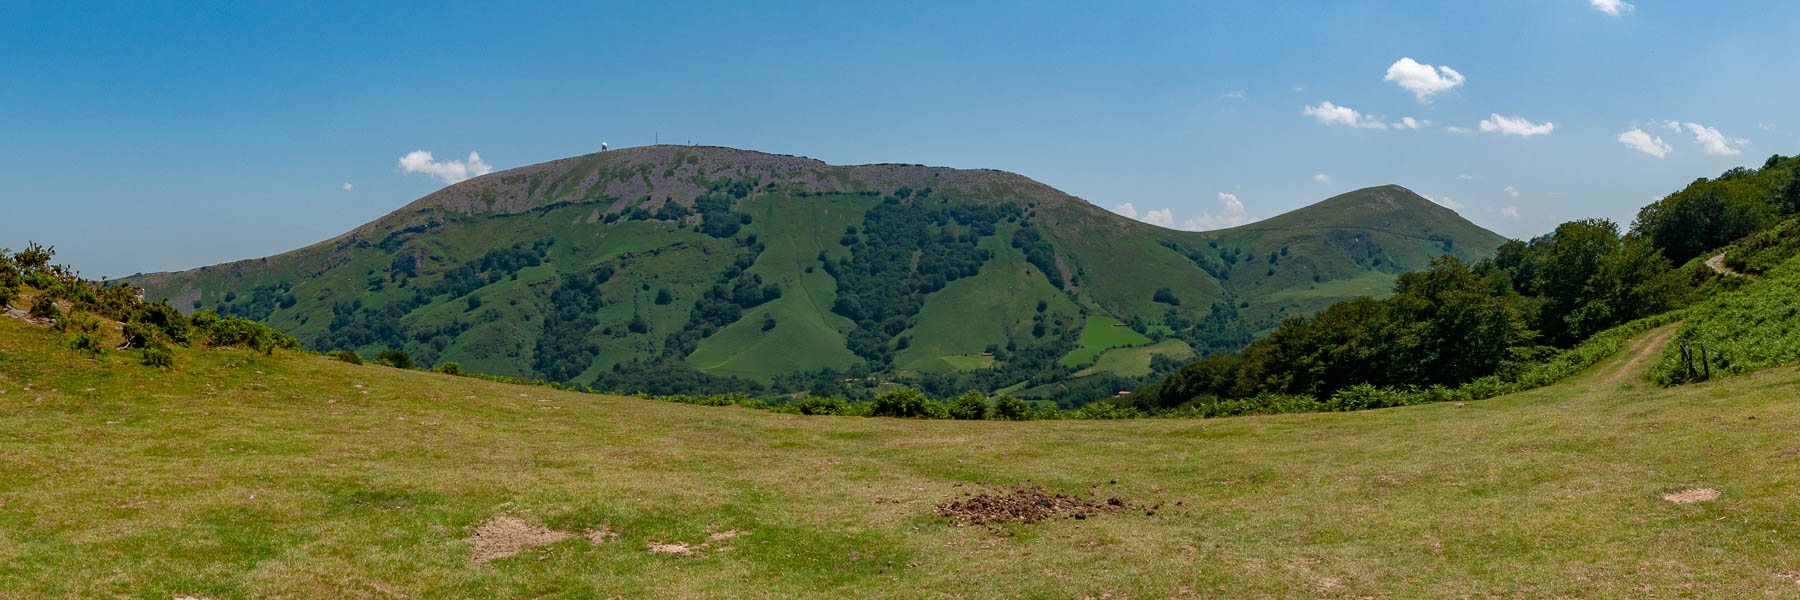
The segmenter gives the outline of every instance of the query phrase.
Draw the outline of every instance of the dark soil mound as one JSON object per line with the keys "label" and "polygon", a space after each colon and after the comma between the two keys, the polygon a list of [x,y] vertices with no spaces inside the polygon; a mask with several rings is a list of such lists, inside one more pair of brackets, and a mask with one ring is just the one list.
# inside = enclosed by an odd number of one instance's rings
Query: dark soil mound
{"label": "dark soil mound", "polygon": [[1082,519],[1104,513],[1116,513],[1130,510],[1130,503],[1116,497],[1103,500],[1090,500],[1078,496],[1050,493],[1040,486],[998,487],[988,492],[972,493],[961,499],[948,501],[938,506],[939,514],[962,523],[979,525],[1000,522],[1014,522],[1031,523],[1056,518]]}

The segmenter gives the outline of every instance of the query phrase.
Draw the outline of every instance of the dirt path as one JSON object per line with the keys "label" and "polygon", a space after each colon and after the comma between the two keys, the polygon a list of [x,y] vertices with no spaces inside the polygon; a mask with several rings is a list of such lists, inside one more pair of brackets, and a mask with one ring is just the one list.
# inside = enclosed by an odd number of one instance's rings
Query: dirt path
{"label": "dirt path", "polygon": [[1725,254],[1722,252],[1709,258],[1705,261],[1705,265],[1718,273],[1726,275],[1744,277],[1755,280],[1755,276],[1749,275],[1733,270],[1724,264]]}
{"label": "dirt path", "polygon": [[1621,353],[1626,358],[1610,367],[1609,371],[1600,376],[1598,382],[1601,387],[1610,388],[1616,387],[1629,376],[1640,376],[1648,367],[1647,363],[1653,360],[1672,337],[1679,331],[1680,322],[1662,326],[1628,341]]}

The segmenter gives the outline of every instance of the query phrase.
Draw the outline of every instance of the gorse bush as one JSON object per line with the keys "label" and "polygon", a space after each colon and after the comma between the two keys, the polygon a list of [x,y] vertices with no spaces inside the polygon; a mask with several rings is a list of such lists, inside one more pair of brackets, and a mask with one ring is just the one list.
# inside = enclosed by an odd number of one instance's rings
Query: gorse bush
{"label": "gorse bush", "polygon": [[83,332],[70,335],[67,343],[70,348],[78,353],[91,357],[97,357],[105,354],[108,350],[104,341],[98,334]]}
{"label": "gorse bush", "polygon": [[989,408],[986,396],[978,392],[971,391],[960,396],[951,403],[948,410],[950,416],[955,419],[962,420],[981,420],[986,418]]}
{"label": "gorse bush", "polygon": [[414,364],[410,356],[405,351],[397,349],[391,349],[382,352],[376,363],[400,369],[410,369],[414,368]]}
{"label": "gorse bush", "polygon": [[841,415],[847,412],[847,407],[844,401],[835,397],[808,396],[796,402],[792,403],[797,413],[805,415]]}
{"label": "gorse bush", "polygon": [[364,362],[361,356],[354,352],[341,350],[329,353],[329,356],[341,362],[357,365],[362,365]]}
{"label": "gorse bush", "polygon": [[141,363],[148,366],[152,366],[162,368],[171,368],[174,364],[173,353],[165,346],[159,347],[146,347],[141,350]]}
{"label": "gorse bush", "polygon": [[909,388],[901,388],[882,393],[875,398],[872,409],[872,415],[879,416],[905,418],[928,417],[928,404],[932,403],[924,394]]}
{"label": "gorse bush", "polygon": [[1023,420],[1029,417],[1030,406],[1025,402],[1006,394],[1002,394],[995,399],[991,415],[998,420]]}
{"label": "gorse bush", "polygon": [[41,320],[54,320],[59,318],[62,313],[55,300],[48,294],[40,294],[35,299],[29,311],[29,315],[33,318]]}
{"label": "gorse bush", "polygon": [[459,376],[465,375],[459,362],[446,362],[438,367],[437,371],[446,375]]}
{"label": "gorse bush", "polygon": [[239,346],[271,354],[277,349],[294,349],[299,346],[293,338],[264,324],[234,316],[221,316],[211,311],[202,311],[194,314],[190,320],[192,327],[199,332],[199,339],[208,346]]}

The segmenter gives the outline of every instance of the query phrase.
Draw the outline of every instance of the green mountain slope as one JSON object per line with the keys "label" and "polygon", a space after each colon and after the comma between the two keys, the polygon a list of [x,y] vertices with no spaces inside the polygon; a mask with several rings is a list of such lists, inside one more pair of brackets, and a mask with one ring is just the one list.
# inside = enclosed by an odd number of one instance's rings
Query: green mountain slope
{"label": "green mountain slope", "polygon": [[1126,324],[1141,344],[1175,338],[1201,353],[1238,347],[1283,318],[1310,313],[1340,299],[1386,292],[1392,278],[1446,252],[1470,259],[1490,256],[1503,239],[1402,188],[1387,186],[1356,191],[1266,221],[1215,232],[1180,232],[1129,220],[1017,174],[906,165],[831,166],[815,160],[724,148],[655,146],[581,156],[495,173],[444,188],[337,238],[280,255],[178,272],[135,276],[128,280],[184,310],[211,309],[267,321],[317,349],[351,349],[368,355],[400,347],[426,365],[456,360],[472,370],[633,389],[672,390],[709,376],[755,380],[834,382],[851,375],[975,377],[955,384],[992,387],[1109,373],[1136,377],[1142,366],[1091,369],[1105,347],[1085,347],[1083,331],[1091,321]]}

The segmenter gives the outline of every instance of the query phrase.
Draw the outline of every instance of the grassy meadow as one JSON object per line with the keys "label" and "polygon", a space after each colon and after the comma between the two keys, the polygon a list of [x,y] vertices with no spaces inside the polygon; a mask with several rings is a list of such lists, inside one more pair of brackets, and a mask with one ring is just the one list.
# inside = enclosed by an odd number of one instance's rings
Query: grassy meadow
{"label": "grassy meadow", "polygon": [[[1196,420],[970,422],[800,416],[573,393],[341,362],[311,355],[178,348],[171,372],[138,365],[134,351],[80,359],[47,329],[0,317],[0,587],[8,598],[610,598],[614,597],[1441,598],[1785,598],[1800,593],[1800,529],[1793,482],[1800,480],[1799,373],[1786,368],[1664,390],[1643,382],[1668,327],[1639,337],[1619,356],[1559,385],[1485,401],[1360,412]],[[1087,519],[957,527],[934,507],[986,484],[1026,484],[1127,499],[1139,509]],[[544,531],[514,555],[479,562],[472,535],[485,524],[515,521]],[[1675,505],[1659,496],[1692,487],[1720,490],[1714,501]]]}

